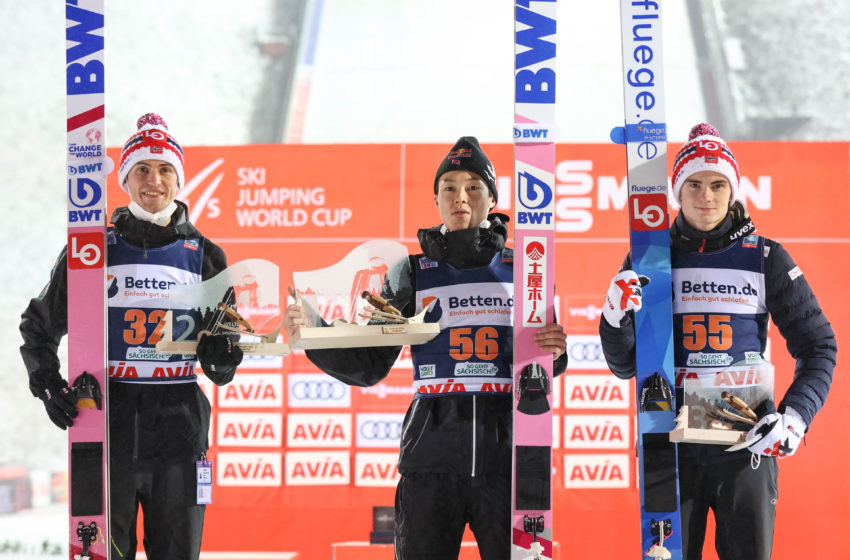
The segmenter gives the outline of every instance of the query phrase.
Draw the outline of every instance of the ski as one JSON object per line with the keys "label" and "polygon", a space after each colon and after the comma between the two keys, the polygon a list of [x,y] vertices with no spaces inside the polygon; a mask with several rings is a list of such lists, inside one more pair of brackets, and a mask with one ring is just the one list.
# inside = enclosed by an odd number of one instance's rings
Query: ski
{"label": "ski", "polygon": [[514,261],[513,404],[512,517],[511,560],[552,558],[552,442],[553,430],[552,407],[553,355],[540,350],[532,340],[536,329],[554,321],[554,248],[555,94],[556,74],[555,63],[556,1],[518,1],[515,5],[514,219]]}
{"label": "ski", "polygon": [[79,413],[69,431],[69,552],[71,560],[98,560],[109,558],[108,470],[106,344],[106,177],[111,167],[106,156],[104,86],[104,0],[67,0],[66,5],[67,166],[68,181],[67,258],[68,370],[69,384],[77,395]]}
{"label": "ski", "polygon": [[641,558],[682,559],[676,448],[669,438],[669,433],[675,426],[675,385],[673,361],[673,344],[672,285],[669,228],[666,129],[663,82],[662,32],[660,3],[620,0],[625,112],[625,126],[613,129],[612,140],[626,144],[628,171],[628,200],[631,253],[633,268],[646,284],[642,292],[642,308],[635,314],[636,358],[637,373],[636,382],[638,472],[640,488]]}

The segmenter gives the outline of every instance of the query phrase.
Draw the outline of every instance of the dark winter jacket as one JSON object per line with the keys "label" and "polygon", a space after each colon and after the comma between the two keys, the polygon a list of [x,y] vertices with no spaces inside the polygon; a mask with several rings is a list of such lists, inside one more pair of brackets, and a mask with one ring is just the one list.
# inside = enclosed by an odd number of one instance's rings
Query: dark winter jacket
{"label": "dark winter jacket", "polygon": [[[151,432],[143,438],[151,445],[140,444],[142,448],[151,447],[164,454],[168,454],[171,444],[181,449],[188,440],[194,455],[205,450],[209,421],[209,404],[194,383],[160,385],[156,386],[112,382],[110,386],[110,429],[114,437],[120,428],[139,423],[136,415],[141,408],[148,411],[144,423]],[[63,249],[51,273],[50,281],[38,297],[32,299],[23,314],[20,329],[24,342],[21,353],[29,375],[30,391],[36,396],[42,395],[44,390],[62,379],[59,369],[60,363],[56,352],[61,338],[67,334],[67,266],[66,249]],[[115,233],[127,242],[138,247],[153,249],[167,245],[181,239],[197,239],[204,248],[202,280],[210,279],[228,266],[222,249],[204,237],[187,219],[188,209],[182,202],[176,201],[178,206],[169,225],[164,227],[136,219],[125,206],[115,210],[111,219]],[[123,443],[133,446],[138,454],[139,442],[128,442],[123,438],[111,437],[113,456]],[[220,384],[228,382],[235,372],[235,367],[229,370],[218,370],[215,381]],[[174,425],[172,438],[166,431]]]}
{"label": "dark winter jacket", "polygon": [[[788,405],[800,413],[806,425],[810,426],[815,415],[823,405],[829,390],[836,361],[837,346],[833,330],[804,276],[794,279],[788,274],[796,265],[784,247],[775,241],[765,238],[764,272],[767,310],[784,339],[789,353],[796,361],[794,380],[776,408],[782,413]],[[671,228],[672,252],[716,251],[728,246],[755,229],[741,204],[737,203],[724,222],[710,232],[701,232],[689,227],[680,212]],[[611,371],[621,379],[635,376],[635,332],[630,311],[621,328],[612,328],[604,318],[599,321],[602,349]],[[623,269],[631,269],[631,255],[624,262]],[[706,448],[718,446],[699,446]]]}
{"label": "dark winter jacket", "polygon": [[[486,395],[455,395],[413,400],[403,421],[399,469],[401,473],[422,472],[476,475],[508,475],[511,470],[512,436],[512,405],[510,394]],[[420,230],[418,237],[425,257],[463,269],[486,266],[504,246],[507,230],[501,215],[489,216],[491,223],[489,228],[475,228],[454,232],[442,232],[439,227]],[[306,351],[307,357],[324,372],[349,385],[371,386],[386,378],[402,347],[389,347],[319,350]],[[407,318],[415,313],[415,277],[413,264],[420,255],[413,255],[405,263],[408,268],[404,277],[409,281],[391,289],[386,282],[382,295]],[[567,359],[565,353],[554,364],[555,375],[565,372]]]}

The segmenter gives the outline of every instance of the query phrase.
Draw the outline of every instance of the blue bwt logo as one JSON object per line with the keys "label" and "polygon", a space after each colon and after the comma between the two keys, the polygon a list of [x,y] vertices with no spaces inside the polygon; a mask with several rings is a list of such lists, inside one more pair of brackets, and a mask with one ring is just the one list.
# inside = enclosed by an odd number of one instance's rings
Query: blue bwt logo
{"label": "blue bwt logo", "polygon": [[102,189],[98,182],[87,178],[78,178],[76,179],[69,179],[69,200],[76,208],[85,208],[96,205],[100,200],[102,196]]}

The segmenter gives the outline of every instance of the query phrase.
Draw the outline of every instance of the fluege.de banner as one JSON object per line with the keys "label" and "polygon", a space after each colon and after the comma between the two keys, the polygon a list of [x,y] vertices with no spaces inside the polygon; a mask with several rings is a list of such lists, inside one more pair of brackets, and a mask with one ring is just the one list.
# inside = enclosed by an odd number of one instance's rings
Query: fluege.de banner
{"label": "fluege.de banner", "polygon": [[[390,376],[374,387],[345,386],[317,370],[299,350],[285,357],[247,357],[231,385],[217,387],[203,378],[199,380],[213,407],[210,441],[214,472],[213,503],[207,510],[203,546],[205,551],[297,551],[305,558],[329,558],[333,542],[369,540],[372,507],[393,505],[399,435],[403,418],[414,393],[409,348],[405,348]],[[627,253],[628,220],[625,155],[621,145],[558,145],[554,210],[556,314],[568,332],[569,370],[554,383],[554,535],[569,558],[591,543],[600,559],[632,555],[638,539],[633,383],[617,379],[607,371],[599,343],[598,324],[605,292]],[[177,197],[188,203],[193,224],[226,250],[229,263],[251,258],[269,259],[280,267],[281,302],[295,271],[317,270],[338,262],[361,242],[378,238],[400,241],[412,252],[418,251],[417,230],[440,224],[434,198],[434,173],[452,142],[444,144],[278,145],[185,148],[185,183]],[[740,191],[760,233],[782,242],[796,260],[841,339],[850,331],[844,294],[850,292],[850,236],[845,217],[850,207],[848,143],[738,143],[731,144],[741,169]],[[840,466],[850,458],[850,431],[843,419],[850,395],[838,381],[807,437],[807,444],[792,458],[782,461],[774,559],[818,551],[822,557],[838,549],[850,517],[846,508],[850,485]],[[513,145],[486,143],[483,147],[495,166],[499,201],[496,211],[511,215]],[[777,396],[790,384],[795,369],[779,333],[771,328],[771,360],[776,366]],[[109,204],[113,208],[129,201],[112,174],[109,179]],[[825,511],[815,518],[802,512]],[[671,159],[679,146],[668,147]],[[614,527],[621,538],[609,538]]]}

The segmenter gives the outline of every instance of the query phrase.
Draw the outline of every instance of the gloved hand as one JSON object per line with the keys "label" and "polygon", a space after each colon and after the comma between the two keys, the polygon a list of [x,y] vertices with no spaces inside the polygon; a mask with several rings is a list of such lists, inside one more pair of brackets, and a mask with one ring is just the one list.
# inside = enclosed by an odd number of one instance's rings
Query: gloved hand
{"label": "gloved hand", "polygon": [[762,438],[747,448],[753,453],[780,458],[793,455],[805,433],[806,425],[798,414],[790,413],[786,410],[785,414],[774,412],[763,417],[747,434],[747,439],[754,438],[761,434]]}
{"label": "gloved hand", "polygon": [[210,334],[202,336],[199,340],[196,351],[198,359],[205,374],[217,385],[223,385],[231,381],[238,365],[242,362],[243,354],[242,349],[235,345],[229,336],[220,334],[214,335]]}
{"label": "gloved hand", "polygon": [[602,311],[605,320],[613,327],[620,328],[628,310],[637,311],[642,307],[642,287],[649,283],[649,278],[645,276],[640,276],[631,270],[623,270],[612,279]]}
{"label": "gloved hand", "polygon": [[43,402],[48,415],[50,419],[55,425],[64,430],[73,425],[73,419],[78,415],[78,411],[76,407],[77,397],[75,393],[69,389],[66,381],[60,377],[59,379],[52,381],[39,397]]}

